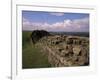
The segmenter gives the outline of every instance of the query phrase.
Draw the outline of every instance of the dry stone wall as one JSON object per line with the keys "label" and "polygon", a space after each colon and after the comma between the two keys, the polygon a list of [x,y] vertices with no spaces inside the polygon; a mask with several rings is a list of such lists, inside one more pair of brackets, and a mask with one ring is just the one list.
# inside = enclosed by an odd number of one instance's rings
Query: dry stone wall
{"label": "dry stone wall", "polygon": [[62,35],[64,36],[60,35],[55,35],[51,36],[47,36],[40,39],[36,45],[41,47],[44,52],[48,57],[48,60],[52,66],[58,67],[73,66],[84,66],[89,65],[89,38],[85,37],[71,36],[70,36]]}

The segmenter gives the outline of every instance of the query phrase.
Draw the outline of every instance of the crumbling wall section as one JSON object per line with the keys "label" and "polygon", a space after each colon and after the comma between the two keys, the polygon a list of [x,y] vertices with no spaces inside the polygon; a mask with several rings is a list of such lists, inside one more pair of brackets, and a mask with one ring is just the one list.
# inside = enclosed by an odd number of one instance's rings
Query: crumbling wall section
{"label": "crumbling wall section", "polygon": [[40,40],[39,41],[37,44],[38,46],[42,46],[41,47],[45,53],[48,57],[48,60],[52,66],[58,67],[73,66],[82,66],[89,65],[89,39],[86,37],[69,36],[61,36],[57,35],[55,36],[51,36],[45,37]]}

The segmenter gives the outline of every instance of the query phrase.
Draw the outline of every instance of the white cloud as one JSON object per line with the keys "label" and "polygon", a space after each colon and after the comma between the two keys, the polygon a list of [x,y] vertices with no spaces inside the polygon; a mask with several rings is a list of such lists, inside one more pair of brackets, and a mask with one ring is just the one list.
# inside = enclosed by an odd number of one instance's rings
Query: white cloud
{"label": "white cloud", "polygon": [[23,19],[23,25],[30,25],[32,23],[28,22],[30,21],[24,18]]}
{"label": "white cloud", "polygon": [[89,18],[87,17],[88,18],[76,19],[73,20],[67,19],[61,22],[57,22],[52,24],[49,24],[45,22],[46,23],[39,23],[37,22],[38,23],[34,22],[30,22],[26,19],[23,20],[23,30],[37,30],[35,29],[41,30],[41,29],[49,31],[88,31],[89,29]]}
{"label": "white cloud", "polygon": [[58,13],[54,12],[49,14],[57,16],[63,16],[64,14],[65,13],[59,12],[60,13],[56,12]]}

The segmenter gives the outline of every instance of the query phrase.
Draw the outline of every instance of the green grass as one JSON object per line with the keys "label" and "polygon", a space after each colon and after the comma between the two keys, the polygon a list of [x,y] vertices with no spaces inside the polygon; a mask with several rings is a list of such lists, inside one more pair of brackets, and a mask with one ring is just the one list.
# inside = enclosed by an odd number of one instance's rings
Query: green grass
{"label": "green grass", "polygon": [[44,52],[41,52],[41,49],[37,47],[36,47],[32,44],[30,36],[31,32],[25,31],[23,31],[22,38],[22,66],[24,69],[27,68],[42,68],[51,67],[50,63],[48,61],[47,56],[42,53]]}

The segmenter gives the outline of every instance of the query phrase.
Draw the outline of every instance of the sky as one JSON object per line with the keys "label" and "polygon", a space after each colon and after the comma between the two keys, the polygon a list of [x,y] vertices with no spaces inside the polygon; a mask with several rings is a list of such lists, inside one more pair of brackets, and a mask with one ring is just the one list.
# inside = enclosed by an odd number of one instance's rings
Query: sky
{"label": "sky", "polygon": [[59,12],[50,12],[34,11],[22,11],[22,28],[24,32],[24,30],[26,31],[41,30],[43,30],[55,32],[89,32],[89,14],[85,13],[69,13],[65,12],[67,13]]}

